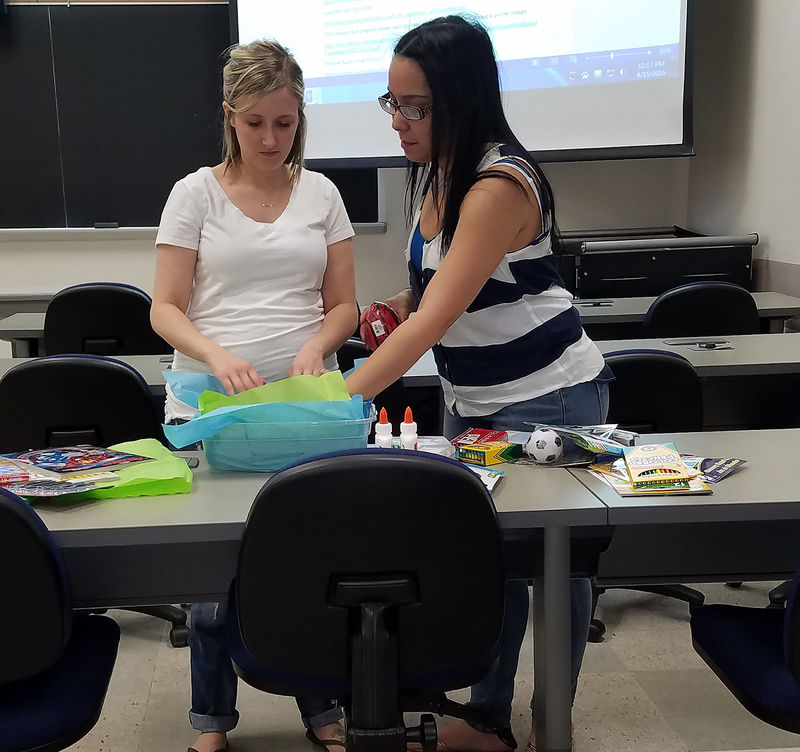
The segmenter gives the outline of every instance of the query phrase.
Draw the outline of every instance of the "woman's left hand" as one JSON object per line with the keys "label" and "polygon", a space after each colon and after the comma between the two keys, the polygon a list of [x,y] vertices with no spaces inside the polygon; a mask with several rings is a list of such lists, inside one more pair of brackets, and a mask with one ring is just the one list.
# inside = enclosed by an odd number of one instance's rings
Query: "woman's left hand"
{"label": "woman's left hand", "polygon": [[327,372],[323,362],[323,353],[309,346],[305,346],[300,351],[291,364],[289,371],[289,376],[306,375],[320,376]]}

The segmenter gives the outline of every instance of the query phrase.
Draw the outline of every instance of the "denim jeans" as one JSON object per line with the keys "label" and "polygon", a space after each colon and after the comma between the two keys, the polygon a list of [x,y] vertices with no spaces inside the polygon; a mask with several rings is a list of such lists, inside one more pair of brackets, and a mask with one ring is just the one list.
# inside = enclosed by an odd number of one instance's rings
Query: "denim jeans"
{"label": "denim jeans", "polygon": [[[226,624],[227,603],[198,603],[191,606],[190,621],[191,708],[189,718],[192,727],[201,732],[228,732],[237,725],[239,715],[236,709],[237,686],[238,678],[233,669],[227,641]],[[317,728],[342,719],[342,711],[335,701],[309,698],[298,698],[297,702],[305,728]]]}
{"label": "denim jeans", "polygon": [[[514,404],[488,416],[463,418],[457,414],[445,413],[445,435],[451,438],[472,427],[506,430],[532,431],[532,426],[525,425],[524,421],[557,425],[587,425],[605,422],[608,411],[608,382],[614,378],[607,366],[596,379],[559,390],[531,400]],[[529,613],[529,596],[527,583],[520,580],[507,582],[505,609],[499,656],[488,676],[472,687],[469,706],[478,708],[490,714],[499,726],[509,728],[511,724],[511,711],[516,671]],[[587,578],[571,580],[570,596],[571,604],[571,683],[573,700],[588,635],[591,613],[591,585]],[[489,729],[475,725],[481,732]]]}

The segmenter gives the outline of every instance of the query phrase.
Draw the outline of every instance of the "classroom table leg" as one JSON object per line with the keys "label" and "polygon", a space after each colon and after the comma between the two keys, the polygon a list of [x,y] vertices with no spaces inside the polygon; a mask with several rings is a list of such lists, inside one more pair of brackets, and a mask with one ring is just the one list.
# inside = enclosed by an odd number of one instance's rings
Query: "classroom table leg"
{"label": "classroom table leg", "polygon": [[571,739],[570,636],[570,531],[568,527],[548,527],[544,531],[543,559],[534,580],[533,596],[534,600],[534,720],[536,732],[537,752],[570,752],[572,748]]}

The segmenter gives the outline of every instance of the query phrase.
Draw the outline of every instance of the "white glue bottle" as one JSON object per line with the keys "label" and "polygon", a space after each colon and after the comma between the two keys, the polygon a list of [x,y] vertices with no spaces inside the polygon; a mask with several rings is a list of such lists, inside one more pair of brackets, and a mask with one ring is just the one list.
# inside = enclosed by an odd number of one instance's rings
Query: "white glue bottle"
{"label": "white glue bottle", "polygon": [[376,447],[385,448],[392,448],[393,437],[392,436],[392,427],[387,418],[387,413],[385,408],[381,408],[379,414],[379,419],[375,426],[375,443]]}
{"label": "white glue bottle", "polygon": [[410,407],[406,407],[405,411],[404,420],[400,426],[400,445],[401,449],[416,450],[418,441],[417,430],[417,424],[413,420],[413,415]]}

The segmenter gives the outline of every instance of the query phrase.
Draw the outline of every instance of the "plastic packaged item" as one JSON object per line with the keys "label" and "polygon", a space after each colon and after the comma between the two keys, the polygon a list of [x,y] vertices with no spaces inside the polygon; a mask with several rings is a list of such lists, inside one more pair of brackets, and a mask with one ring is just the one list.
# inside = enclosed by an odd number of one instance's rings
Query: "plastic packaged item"
{"label": "plastic packaged item", "polygon": [[390,306],[378,301],[374,301],[366,310],[364,316],[364,322],[368,325],[365,328],[365,341],[367,345],[371,350],[375,350],[389,335],[400,323],[399,319],[395,311]]}
{"label": "plastic packaged item", "polygon": [[400,426],[400,448],[405,449],[416,450],[418,441],[417,430],[417,425],[414,421],[412,412],[410,407],[406,407],[404,419]]}
{"label": "plastic packaged item", "polygon": [[393,444],[392,427],[388,421],[386,409],[382,407],[379,412],[379,416],[378,421],[375,425],[375,443],[376,447],[385,448],[392,448]]}

